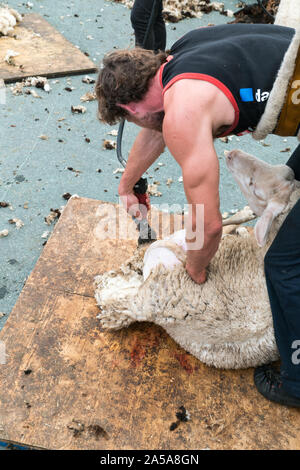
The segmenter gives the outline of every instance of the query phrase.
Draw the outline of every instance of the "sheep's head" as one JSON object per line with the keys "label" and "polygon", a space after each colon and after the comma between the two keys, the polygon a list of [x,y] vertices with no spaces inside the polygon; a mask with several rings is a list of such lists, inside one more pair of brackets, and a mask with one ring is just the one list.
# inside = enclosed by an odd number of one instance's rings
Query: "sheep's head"
{"label": "sheep's head", "polygon": [[264,246],[273,222],[276,217],[285,210],[289,202],[291,194],[294,188],[295,179],[293,170],[285,165],[271,165],[256,158],[240,150],[234,150],[225,153],[227,166],[235,179],[254,213],[260,217],[255,227],[255,236],[257,241],[260,246]]}

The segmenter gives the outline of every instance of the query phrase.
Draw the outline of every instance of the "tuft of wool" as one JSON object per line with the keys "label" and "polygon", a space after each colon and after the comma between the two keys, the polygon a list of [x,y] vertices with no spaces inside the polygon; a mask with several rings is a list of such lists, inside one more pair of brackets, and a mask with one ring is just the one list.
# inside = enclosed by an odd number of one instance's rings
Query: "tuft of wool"
{"label": "tuft of wool", "polygon": [[22,21],[22,16],[15,10],[6,6],[2,6],[4,7],[0,7],[0,37],[3,36],[13,36],[14,34],[14,29],[16,25]]}

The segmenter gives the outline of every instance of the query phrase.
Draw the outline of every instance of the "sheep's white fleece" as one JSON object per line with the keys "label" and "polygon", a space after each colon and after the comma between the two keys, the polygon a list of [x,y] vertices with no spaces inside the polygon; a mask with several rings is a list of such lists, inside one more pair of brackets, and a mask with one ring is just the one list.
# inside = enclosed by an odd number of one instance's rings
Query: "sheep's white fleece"
{"label": "sheep's white fleece", "polygon": [[[295,66],[295,63],[300,46],[300,0],[281,0],[274,24],[295,28],[295,34],[291,43],[285,55],[279,70],[268,100],[265,110],[255,130],[252,135],[254,139],[259,140],[263,139],[275,129],[283,104],[284,104],[289,82],[293,75]],[[300,141],[300,130],[297,136]]]}
{"label": "sheep's white fleece", "polygon": [[[206,364],[220,368],[249,368],[278,359],[278,352],[275,342],[272,317],[264,274],[264,256],[289,211],[300,197],[300,184],[296,183],[296,187],[284,212],[274,221],[267,245],[263,248],[259,248],[254,237],[243,238],[235,235],[224,236],[217,252],[209,266],[208,280],[202,285],[195,284],[186,272],[184,264],[180,262],[170,270],[159,264],[144,281],[143,276],[143,261],[144,249],[138,249],[132,258],[118,270],[106,273],[96,278],[97,289],[95,294],[100,310],[99,318],[102,328],[117,329],[127,326],[134,321],[150,321],[162,326],[178,344]],[[167,240],[166,249],[171,249],[172,240]],[[126,290],[121,293],[120,278]],[[176,253],[179,247],[177,243],[174,252]],[[106,295],[109,289],[112,295]]]}

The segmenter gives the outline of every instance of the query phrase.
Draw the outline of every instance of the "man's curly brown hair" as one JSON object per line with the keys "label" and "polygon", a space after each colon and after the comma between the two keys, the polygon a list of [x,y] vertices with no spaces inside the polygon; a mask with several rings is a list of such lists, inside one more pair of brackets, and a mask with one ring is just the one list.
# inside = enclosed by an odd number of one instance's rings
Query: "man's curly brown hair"
{"label": "man's curly brown hair", "polygon": [[153,78],[161,65],[166,59],[168,53],[160,52],[156,54],[152,51],[136,47],[133,49],[119,50],[108,53],[103,60],[103,65],[101,69],[96,83],[95,90],[98,101],[98,116],[101,121],[111,125],[126,117],[127,112],[116,103],[126,104],[140,101],[146,93],[148,89],[150,80]]}

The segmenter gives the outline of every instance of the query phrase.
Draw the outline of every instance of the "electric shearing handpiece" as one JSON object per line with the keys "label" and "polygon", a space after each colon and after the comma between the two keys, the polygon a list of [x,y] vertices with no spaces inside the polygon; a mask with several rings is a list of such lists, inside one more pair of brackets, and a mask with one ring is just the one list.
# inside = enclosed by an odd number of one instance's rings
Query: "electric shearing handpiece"
{"label": "electric shearing handpiece", "polygon": [[140,178],[140,180],[135,184],[134,188],[134,192],[139,201],[139,204],[142,206],[141,210],[142,216],[143,216],[141,220],[134,218],[138,228],[139,232],[139,236],[138,243],[139,245],[145,243],[156,240],[156,234],[154,230],[149,226],[147,218],[147,203],[146,205],[147,195],[148,183],[146,178]]}

